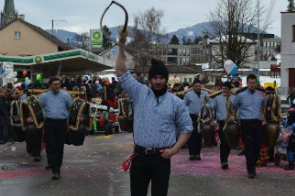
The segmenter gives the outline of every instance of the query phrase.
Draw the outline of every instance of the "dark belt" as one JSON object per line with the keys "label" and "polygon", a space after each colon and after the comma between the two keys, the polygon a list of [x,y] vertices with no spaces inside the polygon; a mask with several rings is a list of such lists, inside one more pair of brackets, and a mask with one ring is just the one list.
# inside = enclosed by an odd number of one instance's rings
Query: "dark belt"
{"label": "dark belt", "polygon": [[68,120],[66,119],[58,119],[46,118],[45,121],[52,122],[64,122]]}
{"label": "dark belt", "polygon": [[167,149],[165,148],[146,148],[136,145],[135,144],[134,151],[135,153],[148,155],[152,155],[161,154],[160,150]]}
{"label": "dark belt", "polygon": [[262,122],[262,120],[256,119],[242,119],[239,121],[244,122],[259,122],[257,123]]}

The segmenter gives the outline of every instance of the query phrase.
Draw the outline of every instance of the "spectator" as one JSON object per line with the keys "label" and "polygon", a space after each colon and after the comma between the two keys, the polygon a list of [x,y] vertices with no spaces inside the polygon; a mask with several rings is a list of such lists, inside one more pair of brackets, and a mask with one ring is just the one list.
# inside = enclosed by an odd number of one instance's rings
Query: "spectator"
{"label": "spectator", "polygon": [[12,96],[12,92],[10,89],[6,89],[4,95],[0,95],[0,144],[4,144],[6,143],[6,139],[7,129],[9,124],[10,108],[10,104],[9,102]]}

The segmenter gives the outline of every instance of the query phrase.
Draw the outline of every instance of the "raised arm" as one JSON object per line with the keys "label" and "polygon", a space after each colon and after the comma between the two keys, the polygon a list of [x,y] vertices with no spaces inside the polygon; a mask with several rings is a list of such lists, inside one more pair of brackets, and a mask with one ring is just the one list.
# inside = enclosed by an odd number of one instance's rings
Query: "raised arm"
{"label": "raised arm", "polygon": [[[115,66],[117,76],[120,76],[126,73],[127,71],[125,59],[124,49],[123,47],[119,45],[119,52],[118,57],[116,61],[116,68]],[[120,39],[120,43],[125,45],[126,41],[126,38],[122,37],[124,38],[121,37]]]}

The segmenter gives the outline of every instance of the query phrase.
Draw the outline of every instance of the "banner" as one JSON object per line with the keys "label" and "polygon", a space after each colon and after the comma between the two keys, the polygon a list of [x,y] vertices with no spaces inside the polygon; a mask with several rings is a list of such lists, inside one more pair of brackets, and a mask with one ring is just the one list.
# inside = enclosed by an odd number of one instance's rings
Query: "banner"
{"label": "banner", "polygon": [[103,46],[103,35],[101,31],[97,29],[91,29],[90,32],[90,47],[93,48],[102,48]]}
{"label": "banner", "polygon": [[3,85],[6,85],[8,83],[13,83],[14,81],[14,64],[10,62],[3,62],[3,64],[2,68],[4,71]]}

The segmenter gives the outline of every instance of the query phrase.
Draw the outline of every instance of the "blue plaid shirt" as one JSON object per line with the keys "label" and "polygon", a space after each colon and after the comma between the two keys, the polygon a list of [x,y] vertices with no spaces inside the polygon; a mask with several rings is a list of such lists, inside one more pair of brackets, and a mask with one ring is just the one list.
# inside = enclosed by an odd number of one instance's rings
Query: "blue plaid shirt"
{"label": "blue plaid shirt", "polygon": [[67,119],[69,114],[68,111],[68,110],[72,104],[73,101],[72,100],[71,96],[66,92],[61,90],[56,94],[55,94],[51,91],[49,91],[43,94],[39,97],[39,100],[45,112],[45,116],[46,118],[57,119]]}
{"label": "blue plaid shirt", "polygon": [[[216,118],[216,120],[221,121],[225,120],[226,114],[226,102],[227,98],[223,93],[210,100],[210,104],[212,108],[215,112]],[[231,95],[230,94],[229,99],[232,101],[232,103],[235,98],[235,96]]]}
{"label": "blue plaid shirt", "polygon": [[146,86],[141,84],[128,72],[118,78],[121,83],[124,90],[126,91],[133,101],[134,105],[134,138],[135,144],[145,148],[161,148],[172,147],[176,142],[176,135],[179,130],[182,133],[187,133],[192,132],[193,129],[192,124],[187,107],[184,105],[183,101],[174,95],[168,92],[158,98],[157,99],[152,90]]}
{"label": "blue plaid shirt", "polygon": [[238,116],[240,120],[251,120],[253,119],[258,120],[262,120],[262,110],[264,109],[266,102],[265,97],[263,92],[256,90],[252,93],[249,89],[246,89],[246,90],[236,95],[236,96],[233,102],[234,107],[238,110]]}
{"label": "blue plaid shirt", "polygon": [[201,90],[201,93],[199,98],[197,94],[194,90],[192,90],[185,95],[184,100],[185,105],[188,107],[189,111],[190,114],[199,115],[199,112],[203,103],[204,103],[204,95],[209,95],[209,93],[207,91]]}

